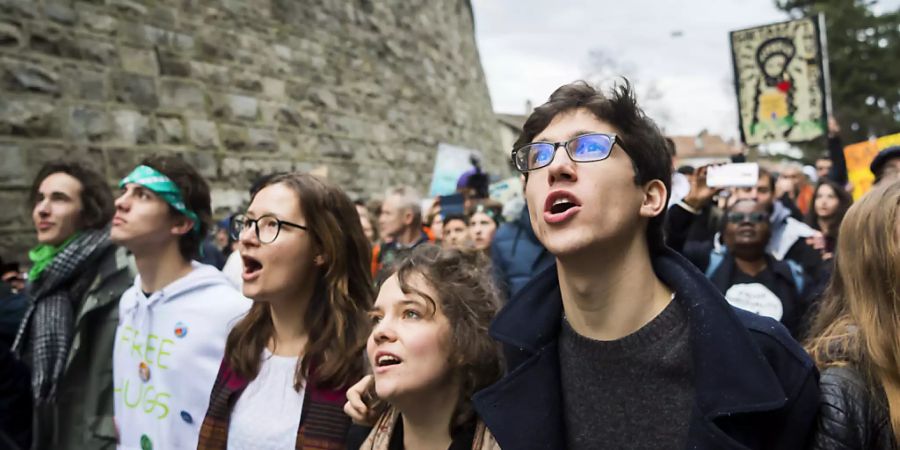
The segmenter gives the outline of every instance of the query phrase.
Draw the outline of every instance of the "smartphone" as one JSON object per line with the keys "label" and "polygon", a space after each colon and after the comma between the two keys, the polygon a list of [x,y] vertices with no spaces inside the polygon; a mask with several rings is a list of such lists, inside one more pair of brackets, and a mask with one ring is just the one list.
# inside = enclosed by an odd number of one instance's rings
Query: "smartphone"
{"label": "smartphone", "polygon": [[751,187],[756,185],[759,177],[759,167],[757,163],[733,163],[722,165],[710,166],[707,170],[706,180],[709,187]]}
{"label": "smartphone", "polygon": [[439,197],[438,197],[441,208],[441,215],[445,218],[451,216],[460,216],[464,215],[464,195],[458,193]]}

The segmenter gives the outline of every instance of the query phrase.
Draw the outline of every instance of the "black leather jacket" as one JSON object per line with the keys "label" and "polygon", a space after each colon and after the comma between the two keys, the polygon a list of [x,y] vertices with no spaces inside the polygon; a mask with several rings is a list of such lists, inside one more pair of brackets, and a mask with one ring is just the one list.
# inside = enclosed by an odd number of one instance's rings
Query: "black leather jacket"
{"label": "black leather jacket", "polygon": [[853,368],[846,367],[828,367],[821,373],[820,382],[821,400],[818,427],[812,448],[816,450],[883,450],[897,449],[894,439],[884,395],[880,392],[874,397],[860,373]]}

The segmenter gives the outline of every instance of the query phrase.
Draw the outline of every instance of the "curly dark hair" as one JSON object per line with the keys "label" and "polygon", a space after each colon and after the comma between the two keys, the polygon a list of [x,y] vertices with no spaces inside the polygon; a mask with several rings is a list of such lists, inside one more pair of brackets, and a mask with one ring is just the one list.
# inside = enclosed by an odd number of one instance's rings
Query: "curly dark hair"
{"label": "curly dark hair", "polygon": [[55,173],[64,173],[73,177],[81,183],[82,188],[80,198],[83,208],[80,218],[80,229],[102,229],[110,222],[115,212],[113,195],[104,177],[84,163],[75,161],[46,162],[40,169],[32,184],[28,199],[30,207],[34,207],[37,198],[37,194],[41,184],[46,178]]}
{"label": "curly dark hair", "polygon": [[[499,345],[488,334],[489,325],[501,305],[499,294],[488,267],[490,262],[483,253],[470,250],[444,249],[433,245],[420,245],[398,266],[397,275],[401,290],[405,293],[419,296],[431,304],[432,311],[440,310],[447,318],[451,328],[450,345],[450,363],[461,381],[460,395],[451,425],[451,433],[474,418],[474,410],[471,403],[472,394],[497,381],[502,376],[504,366]],[[423,280],[439,295],[435,299],[414,286],[413,280]]]}

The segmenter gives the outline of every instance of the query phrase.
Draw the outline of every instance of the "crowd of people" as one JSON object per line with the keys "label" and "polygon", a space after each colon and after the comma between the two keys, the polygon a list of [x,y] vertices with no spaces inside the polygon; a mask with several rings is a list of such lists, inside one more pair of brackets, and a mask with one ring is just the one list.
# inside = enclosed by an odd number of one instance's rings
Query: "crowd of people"
{"label": "crowd of people", "polygon": [[559,88],[527,118],[510,158],[522,181],[524,206],[514,211],[488,197],[488,176],[477,163],[458,179],[457,192],[428,204],[409,186],[395,186],[376,199],[354,201],[336,184],[307,173],[272,173],[252,184],[247,207],[213,224],[209,183],[178,156],[150,156],[122,177],[115,195],[89,163],[73,161],[47,163],[35,177],[28,195],[38,244],[29,252],[27,276],[15,265],[4,265],[0,309],[0,447],[27,449],[494,449],[615,448],[892,449],[900,437],[900,146],[883,150],[871,164],[876,186],[856,202],[851,198],[837,122],[829,121],[828,151],[809,172],[790,166],[778,172],[760,167],[755,185],[710,188],[707,178],[712,166],[675,168],[675,146],[640,109],[627,81],[605,92],[578,81]]}

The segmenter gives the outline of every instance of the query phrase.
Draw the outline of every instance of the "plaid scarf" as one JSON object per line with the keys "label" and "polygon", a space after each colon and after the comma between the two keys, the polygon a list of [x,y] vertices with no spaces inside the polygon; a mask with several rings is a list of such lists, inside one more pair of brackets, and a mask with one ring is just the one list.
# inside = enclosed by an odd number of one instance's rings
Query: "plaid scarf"
{"label": "plaid scarf", "polygon": [[[343,406],[346,401],[346,388],[337,390],[325,389],[317,386],[314,365],[311,366],[305,389],[301,418],[295,443],[295,450],[343,450],[346,445],[346,435],[351,423],[349,418],[343,411]],[[211,393],[209,407],[200,430],[198,450],[226,450],[231,412],[241,394],[250,382],[236,374],[228,364],[226,356],[222,362]]]}
{"label": "plaid scarf", "polygon": [[32,394],[36,404],[54,401],[59,380],[64,370],[74,333],[76,302],[80,302],[93,280],[92,274],[96,271],[93,261],[112,245],[109,239],[109,227],[102,230],[85,231],[63,249],[44,270],[38,279],[31,281],[28,290],[31,301],[19,328],[12,349],[20,357],[31,354]]}

